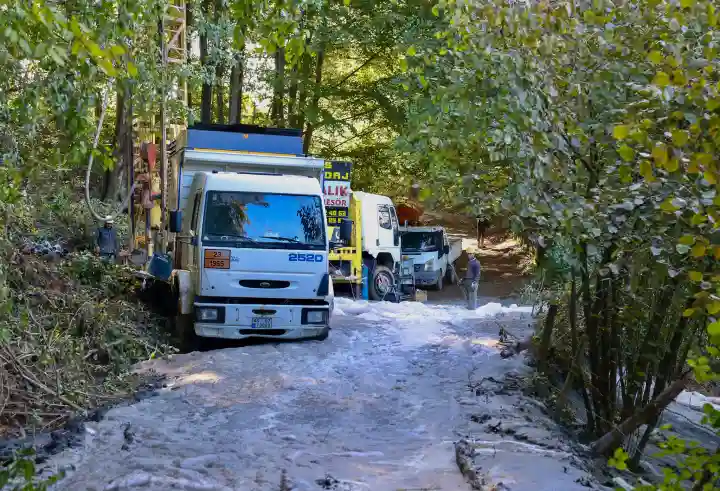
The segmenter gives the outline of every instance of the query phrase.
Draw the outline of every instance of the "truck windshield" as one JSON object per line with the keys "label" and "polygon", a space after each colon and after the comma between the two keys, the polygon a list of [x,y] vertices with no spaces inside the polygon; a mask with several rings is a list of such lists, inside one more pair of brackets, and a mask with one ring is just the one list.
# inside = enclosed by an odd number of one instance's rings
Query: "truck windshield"
{"label": "truck windshield", "polygon": [[325,250],[325,229],[321,198],[317,196],[225,191],[208,191],[206,201],[202,239],[205,245],[221,245],[244,248]]}
{"label": "truck windshield", "polygon": [[408,252],[428,252],[439,251],[442,246],[442,232],[411,232],[405,233],[402,237],[402,250]]}

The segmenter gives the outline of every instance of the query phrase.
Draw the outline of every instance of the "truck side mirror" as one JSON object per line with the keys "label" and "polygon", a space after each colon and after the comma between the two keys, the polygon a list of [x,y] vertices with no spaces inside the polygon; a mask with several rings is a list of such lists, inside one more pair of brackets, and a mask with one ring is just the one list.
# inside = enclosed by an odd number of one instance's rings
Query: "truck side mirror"
{"label": "truck side mirror", "polygon": [[449,245],[444,245],[443,249],[444,253],[444,254],[448,254],[450,252],[450,248]]}
{"label": "truck side mirror", "polygon": [[178,233],[182,232],[182,213],[181,209],[176,211],[169,211],[169,228],[171,233]]}
{"label": "truck side mirror", "polygon": [[352,220],[347,219],[343,219],[340,224],[339,229],[339,237],[340,241],[346,244],[350,243],[352,238],[352,228],[353,224]]}

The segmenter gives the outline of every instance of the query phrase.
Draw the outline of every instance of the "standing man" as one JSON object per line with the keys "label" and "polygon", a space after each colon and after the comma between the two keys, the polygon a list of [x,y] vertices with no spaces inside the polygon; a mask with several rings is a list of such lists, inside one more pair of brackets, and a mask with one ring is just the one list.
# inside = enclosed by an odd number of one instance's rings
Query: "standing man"
{"label": "standing man", "polygon": [[469,261],[466,274],[463,280],[463,287],[466,293],[469,310],[475,310],[477,307],[477,290],[480,277],[481,267],[474,250],[468,250]]}
{"label": "standing man", "polygon": [[116,261],[119,248],[116,231],[113,227],[113,220],[109,217],[107,217],[104,222],[104,226],[97,229],[96,244],[95,251],[104,260],[113,263]]}
{"label": "standing man", "polygon": [[481,216],[477,218],[477,237],[478,247],[484,247],[485,234],[491,222],[485,216]]}

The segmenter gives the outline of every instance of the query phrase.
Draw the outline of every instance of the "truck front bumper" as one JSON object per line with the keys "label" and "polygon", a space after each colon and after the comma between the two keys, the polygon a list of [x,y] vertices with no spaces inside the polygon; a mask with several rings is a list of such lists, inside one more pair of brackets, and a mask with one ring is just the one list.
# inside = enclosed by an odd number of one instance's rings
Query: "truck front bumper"
{"label": "truck front bumper", "polygon": [[415,281],[416,285],[433,285],[437,283],[437,271],[419,271],[414,273],[415,275]]}
{"label": "truck front bumper", "polygon": [[[194,306],[195,316],[195,333],[201,337],[229,339],[242,339],[256,337],[293,340],[312,338],[322,336],[328,331],[331,311],[330,304],[315,305],[236,304],[200,303],[196,302]],[[209,320],[206,311],[216,309],[217,315],[216,319]]]}

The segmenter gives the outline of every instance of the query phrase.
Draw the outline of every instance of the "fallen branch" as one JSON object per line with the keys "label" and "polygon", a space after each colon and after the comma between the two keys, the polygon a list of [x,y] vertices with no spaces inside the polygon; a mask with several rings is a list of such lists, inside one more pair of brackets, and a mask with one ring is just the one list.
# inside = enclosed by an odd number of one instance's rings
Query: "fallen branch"
{"label": "fallen branch", "polygon": [[692,372],[688,369],[681,377],[670,385],[645,407],[628,418],[594,442],[590,446],[591,450],[598,455],[607,455],[621,444],[624,437],[630,434],[660,414],[664,409],[668,405],[677,398],[680,393],[684,390],[688,382],[688,375]]}
{"label": "fallen branch", "polygon": [[[0,342],[0,346],[2,346],[6,353],[10,358],[10,362],[14,365],[19,375],[27,382],[46,393],[55,397],[68,406],[78,411],[83,411],[82,407],[71,401],[64,396],[51,389],[41,382],[30,375],[28,373],[24,366],[19,363],[11,350],[4,342]],[[8,360],[3,359],[3,361],[8,362]]]}
{"label": "fallen branch", "polygon": [[468,481],[472,489],[480,491],[484,489],[484,485],[483,480],[479,477],[475,468],[473,456],[474,456],[474,446],[466,440],[462,439],[455,444],[455,448],[456,462],[461,473]]}

